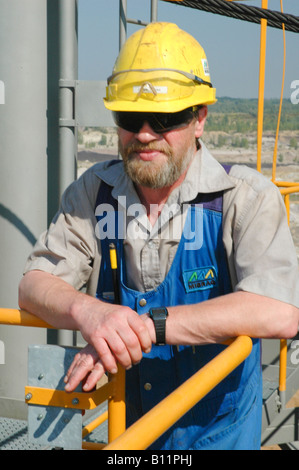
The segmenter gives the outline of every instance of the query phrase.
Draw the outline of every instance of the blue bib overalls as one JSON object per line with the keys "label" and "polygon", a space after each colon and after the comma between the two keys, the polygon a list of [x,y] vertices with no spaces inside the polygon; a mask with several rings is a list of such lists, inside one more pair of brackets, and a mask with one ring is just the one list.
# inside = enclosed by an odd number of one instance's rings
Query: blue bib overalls
{"label": "blue bib overalls", "polygon": [[[102,259],[97,294],[98,298],[106,300],[105,293],[113,291],[112,277],[109,264],[109,244],[112,240],[117,246],[120,282],[121,304],[129,306],[140,314],[148,312],[150,307],[182,305],[197,303],[232,292],[224,247],[222,240],[222,193],[199,195],[197,200],[190,203],[181,240],[171,267],[165,279],[156,289],[144,293],[133,290],[126,286],[126,271],[122,240],[101,239]],[[234,450],[241,449],[259,449],[261,440],[262,386],[260,356],[260,341],[254,339],[252,352],[244,362],[155,442],[149,449],[185,450],[194,449]],[[127,425],[129,426],[222,351],[225,345],[213,345],[199,346],[153,346],[150,354],[144,354],[141,362],[126,372],[126,395]],[[112,204],[116,210],[118,205],[111,195],[111,187],[102,181],[96,204]],[[201,234],[197,241],[192,242],[195,224],[199,224]]]}

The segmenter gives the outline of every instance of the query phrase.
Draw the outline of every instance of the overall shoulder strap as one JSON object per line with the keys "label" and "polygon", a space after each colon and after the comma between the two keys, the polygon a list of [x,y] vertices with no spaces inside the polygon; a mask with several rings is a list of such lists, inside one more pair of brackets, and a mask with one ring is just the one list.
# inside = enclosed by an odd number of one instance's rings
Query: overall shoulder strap
{"label": "overall shoulder strap", "polygon": [[229,174],[231,167],[231,165],[221,164],[222,166],[225,170],[227,174]]}
{"label": "overall shoulder strap", "polygon": [[[203,206],[203,208],[211,210],[217,212],[222,212],[223,198],[223,191],[217,191],[219,192],[209,193],[199,193],[196,198],[192,201],[191,202],[192,205],[199,205],[199,204]],[[227,174],[229,174],[231,167],[230,165],[222,165],[225,170]]]}
{"label": "overall shoulder strap", "polygon": [[[97,196],[95,206],[95,210],[100,204],[107,203],[105,204],[110,204],[114,207],[115,211],[117,207],[117,202],[112,196],[112,186],[111,186],[102,180],[100,184],[99,189]],[[111,160],[111,162],[109,162],[108,167],[112,166],[119,163],[121,161],[119,160]]]}

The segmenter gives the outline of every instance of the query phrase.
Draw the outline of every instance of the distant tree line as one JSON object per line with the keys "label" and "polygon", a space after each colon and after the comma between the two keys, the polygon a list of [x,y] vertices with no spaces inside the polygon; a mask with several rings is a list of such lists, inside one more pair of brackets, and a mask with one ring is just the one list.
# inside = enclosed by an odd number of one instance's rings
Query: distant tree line
{"label": "distant tree line", "polygon": [[[257,131],[258,99],[239,99],[223,97],[218,99],[217,103],[209,107],[208,119],[205,128],[206,132],[217,131],[221,133],[211,142],[217,147],[221,147],[227,144],[234,147],[248,148],[252,139],[248,140],[249,134]],[[108,145],[108,136],[116,133],[116,127],[85,127],[79,129],[78,136],[78,143],[90,149],[95,147]],[[283,101],[280,125],[280,131],[299,131],[299,105],[292,104],[290,100],[284,99]],[[263,131],[276,131],[280,100],[276,99],[269,99],[264,101],[264,114]],[[95,141],[85,141],[83,135],[90,132],[99,132],[99,140]],[[291,138],[289,146],[294,149],[298,148],[298,139],[296,136]]]}
{"label": "distant tree line", "polygon": [[[237,99],[224,97],[219,99],[215,105],[209,107],[209,113],[205,131],[220,131],[230,133],[243,133],[256,132],[257,128],[258,104],[258,99]],[[299,130],[299,106],[292,104],[289,99],[283,99],[282,110],[280,124],[280,130],[294,131]],[[279,108],[279,99],[269,99],[264,101],[264,116],[263,129],[266,131],[276,131]]]}

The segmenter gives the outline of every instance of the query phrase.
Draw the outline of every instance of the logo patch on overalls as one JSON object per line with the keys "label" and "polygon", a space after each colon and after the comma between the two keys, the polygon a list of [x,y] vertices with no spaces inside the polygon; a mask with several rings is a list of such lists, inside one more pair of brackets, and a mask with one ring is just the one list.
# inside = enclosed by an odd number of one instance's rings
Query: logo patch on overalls
{"label": "logo patch on overalls", "polygon": [[217,273],[213,265],[208,267],[198,268],[192,270],[184,271],[183,273],[183,277],[185,289],[187,293],[214,288],[217,284]]}

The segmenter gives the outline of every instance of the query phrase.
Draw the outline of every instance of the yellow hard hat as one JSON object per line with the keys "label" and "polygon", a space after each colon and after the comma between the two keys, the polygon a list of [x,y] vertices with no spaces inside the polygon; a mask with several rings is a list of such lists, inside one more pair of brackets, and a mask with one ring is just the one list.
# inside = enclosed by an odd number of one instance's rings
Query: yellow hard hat
{"label": "yellow hard hat", "polygon": [[178,112],[191,106],[212,104],[216,102],[215,91],[211,83],[207,59],[204,51],[200,44],[190,35],[174,24],[163,22],[154,22],[130,36],[121,50],[115,64],[112,75],[108,79],[104,103],[107,109],[114,111],[159,112]]}

